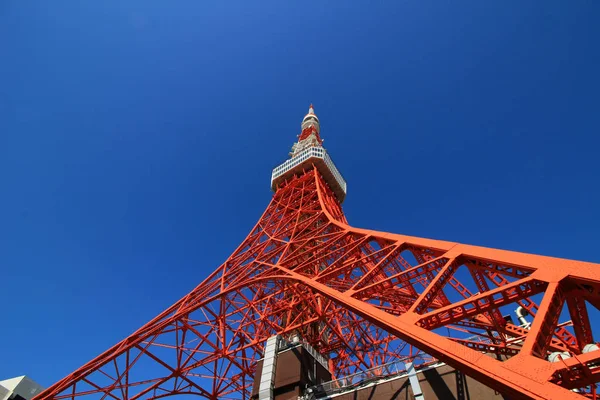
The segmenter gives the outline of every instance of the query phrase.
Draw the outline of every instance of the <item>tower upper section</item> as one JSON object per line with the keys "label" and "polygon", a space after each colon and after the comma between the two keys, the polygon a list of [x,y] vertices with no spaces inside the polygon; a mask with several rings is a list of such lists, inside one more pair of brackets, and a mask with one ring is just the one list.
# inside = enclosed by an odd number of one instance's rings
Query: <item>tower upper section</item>
{"label": "tower upper section", "polygon": [[323,141],[320,137],[320,123],[318,118],[314,112],[314,106],[311,104],[308,112],[302,120],[301,129],[301,133],[298,137],[298,142],[293,144],[290,154],[291,157],[295,157],[299,153],[309,147],[318,146],[322,145]]}
{"label": "tower upper section", "polygon": [[311,127],[313,127],[316,129],[317,133],[320,132],[320,125],[319,120],[315,113],[314,112],[314,108],[312,104],[311,104],[308,112],[303,119],[302,124],[302,131]]}
{"label": "tower upper section", "polygon": [[328,153],[322,145],[323,141],[320,136],[320,122],[314,111],[313,105],[311,104],[308,112],[302,121],[301,128],[301,132],[298,136],[298,141],[294,143],[289,154],[291,158],[277,167],[272,171],[271,184],[272,191],[276,191],[279,186],[283,183],[290,180],[306,171],[316,167],[337,198],[340,203],[344,202],[347,186],[345,181],[335,166]]}

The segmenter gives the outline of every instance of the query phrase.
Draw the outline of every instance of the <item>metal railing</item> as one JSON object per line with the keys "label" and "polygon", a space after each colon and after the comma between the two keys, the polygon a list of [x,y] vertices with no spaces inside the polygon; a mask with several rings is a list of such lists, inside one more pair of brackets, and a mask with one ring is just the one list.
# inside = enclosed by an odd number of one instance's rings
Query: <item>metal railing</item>
{"label": "metal railing", "polygon": [[334,380],[307,388],[304,398],[306,400],[324,397],[355,389],[373,382],[394,377],[405,374],[407,374],[406,363],[414,363],[417,372],[422,368],[437,363],[437,360],[433,362],[431,357],[427,355],[419,355],[415,356],[402,358],[392,362]]}

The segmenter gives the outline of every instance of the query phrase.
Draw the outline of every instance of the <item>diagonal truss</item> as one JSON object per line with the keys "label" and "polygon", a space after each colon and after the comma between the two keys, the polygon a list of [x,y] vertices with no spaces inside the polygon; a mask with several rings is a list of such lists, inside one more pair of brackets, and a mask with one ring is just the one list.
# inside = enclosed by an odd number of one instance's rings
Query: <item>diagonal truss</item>
{"label": "diagonal truss", "polygon": [[[600,280],[599,265],[354,228],[348,225],[338,201],[315,167],[282,184],[253,230],[227,260],[191,292],[134,333],[38,395],[35,400],[76,398],[121,399],[152,399],[181,394],[194,394],[210,399],[249,398],[257,360],[262,357],[264,343],[272,334],[298,334],[326,357],[335,376],[339,377],[424,351],[423,360],[441,360],[493,388],[514,398],[571,398],[594,397],[599,376],[600,351],[593,350],[593,334],[587,309],[600,306]],[[519,305],[533,317],[533,323],[520,327],[506,317]],[[551,363],[547,358],[552,354],[561,354]]]}

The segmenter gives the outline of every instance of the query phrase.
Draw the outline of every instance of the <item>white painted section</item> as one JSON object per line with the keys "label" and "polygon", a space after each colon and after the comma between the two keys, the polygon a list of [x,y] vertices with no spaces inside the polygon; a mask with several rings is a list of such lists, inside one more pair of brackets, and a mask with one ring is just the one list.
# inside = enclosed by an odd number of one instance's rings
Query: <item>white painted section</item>
{"label": "white painted section", "polygon": [[583,354],[588,353],[594,351],[599,350],[600,348],[597,344],[593,343],[592,343],[585,345],[582,351]]}
{"label": "white painted section", "polygon": [[307,149],[301,152],[293,158],[289,159],[285,162],[274,169],[273,169],[271,181],[272,182],[277,178],[283,175],[295,167],[301,164],[307,160],[313,157],[324,159],[324,156],[326,152],[325,149],[319,146],[315,146]]}
{"label": "white painted section", "polygon": [[334,176],[336,180],[340,185],[344,193],[347,193],[347,189],[346,182],[342,177],[341,175],[335,166],[332,160],[327,152],[325,152],[325,156],[324,159],[327,165]]}
{"label": "white painted section", "polygon": [[0,385],[1,385],[9,390],[13,391],[20,383],[25,377],[26,376],[20,376],[18,377],[12,378],[1,381],[0,380]]}
{"label": "white painted section", "polygon": [[17,394],[27,400],[29,400],[42,391],[43,391],[43,387],[32,380],[26,376],[18,377],[0,381],[0,400],[4,400],[9,397],[13,394]]}
{"label": "white painted section", "polygon": [[413,363],[406,363],[405,365],[409,380],[413,393],[415,400],[424,400],[424,397]]}
{"label": "white painted section", "polygon": [[13,392],[4,387],[0,385],[0,400],[8,400],[12,393]]}
{"label": "white painted section", "polygon": [[553,352],[547,357],[549,362],[559,362],[566,359],[571,358],[571,357],[570,353],[566,352]]}
{"label": "white painted section", "polygon": [[520,306],[515,309],[515,312],[518,318],[520,326],[526,329],[530,328],[529,327],[529,324],[525,317],[529,315],[529,313],[526,309],[521,306]]}
{"label": "white painted section", "polygon": [[273,399],[273,391],[276,365],[279,336],[277,335],[269,338],[266,343],[262,369],[259,387],[259,400],[268,400]]}

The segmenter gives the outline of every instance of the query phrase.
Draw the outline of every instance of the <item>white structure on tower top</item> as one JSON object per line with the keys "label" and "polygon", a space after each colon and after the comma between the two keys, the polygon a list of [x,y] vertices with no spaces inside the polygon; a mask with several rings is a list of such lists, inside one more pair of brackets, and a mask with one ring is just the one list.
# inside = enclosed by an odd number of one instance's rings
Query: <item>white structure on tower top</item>
{"label": "white structure on tower top", "polygon": [[330,188],[341,203],[344,201],[346,193],[346,183],[334,164],[326,150],[322,146],[323,141],[320,137],[320,123],[311,103],[308,114],[303,118],[301,126],[302,130],[297,142],[292,146],[292,150],[289,154],[291,158],[272,170],[271,187],[274,192],[278,187],[291,179],[296,175],[301,174],[313,168],[317,168],[326,183]]}

